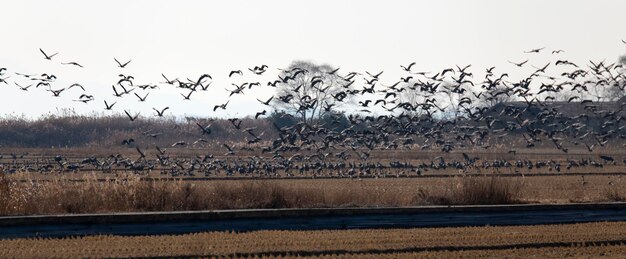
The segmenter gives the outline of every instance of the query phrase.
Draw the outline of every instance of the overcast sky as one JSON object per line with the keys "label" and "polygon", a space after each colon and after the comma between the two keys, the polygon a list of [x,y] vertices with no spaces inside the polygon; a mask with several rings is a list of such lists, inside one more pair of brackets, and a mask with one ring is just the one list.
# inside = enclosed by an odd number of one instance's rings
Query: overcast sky
{"label": "overcast sky", "polygon": [[[118,101],[117,112],[127,109],[148,114],[152,108],[170,106],[173,115],[238,116],[253,114],[263,108],[254,98],[266,99],[273,95],[273,88],[263,87],[232,99],[227,112],[213,113],[213,105],[225,103],[231,83],[260,81],[263,85],[276,78],[277,68],[287,67],[291,61],[301,59],[330,64],[341,68],[340,72],[385,71],[380,82],[390,84],[398,80],[402,74],[399,66],[417,62],[413,69],[421,71],[436,71],[450,66],[471,64],[474,72],[494,65],[501,73],[515,68],[506,61],[523,61],[529,57],[535,66],[545,65],[546,60],[554,60],[549,51],[563,48],[560,58],[582,63],[591,60],[615,61],[626,52],[626,45],[620,41],[626,38],[625,16],[626,0],[589,1],[556,0],[546,1],[451,0],[443,1],[138,1],[35,1],[19,0],[0,3],[0,67],[9,68],[9,85],[0,84],[0,111],[4,114],[22,114],[36,116],[64,108],[72,108],[81,113],[93,111],[103,112],[103,100],[117,101],[112,95],[111,86],[121,73],[134,75],[136,83],[162,83],[161,73],[174,77],[195,79],[206,72],[214,77],[210,92],[201,92],[185,102],[179,94],[186,91],[165,86],[150,95],[146,103],[139,103],[133,95]],[[43,89],[19,90],[12,82],[27,83],[12,72],[32,74],[51,73],[60,77],[52,88],[61,88],[73,83],[82,83],[97,100],[87,105],[73,101],[82,93],[74,88],[56,99]],[[249,74],[230,81],[228,71],[269,64],[269,71],[261,77]],[[546,46],[546,52],[531,57],[523,51]],[[60,52],[52,61],[44,60],[39,47],[50,53]],[[114,57],[122,61],[133,59],[126,69],[117,68]],[[59,64],[71,61],[85,65],[84,69]]]}

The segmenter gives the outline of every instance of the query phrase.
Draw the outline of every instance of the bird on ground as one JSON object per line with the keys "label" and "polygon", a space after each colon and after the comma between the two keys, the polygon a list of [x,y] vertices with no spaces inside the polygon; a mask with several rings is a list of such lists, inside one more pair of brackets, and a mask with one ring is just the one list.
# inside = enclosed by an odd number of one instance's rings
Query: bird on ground
{"label": "bird on ground", "polygon": [[185,146],[188,144],[184,141],[178,141],[171,145],[171,147],[181,146]]}

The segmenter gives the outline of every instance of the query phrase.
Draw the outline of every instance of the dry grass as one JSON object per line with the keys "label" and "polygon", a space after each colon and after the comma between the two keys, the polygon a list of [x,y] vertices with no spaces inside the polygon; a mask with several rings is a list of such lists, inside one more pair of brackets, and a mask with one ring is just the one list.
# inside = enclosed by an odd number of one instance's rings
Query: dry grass
{"label": "dry grass", "polygon": [[335,187],[322,184],[313,180],[300,180],[308,183],[291,185],[286,181],[258,180],[190,182],[177,180],[165,181],[145,181],[136,176],[130,175],[105,181],[99,181],[91,176],[84,176],[84,182],[71,181],[61,178],[48,182],[16,182],[3,175],[0,179],[0,215],[16,215],[145,211],[169,211],[223,209],[280,208],[349,207],[408,206],[428,204],[502,204],[519,203],[518,183],[510,179],[490,177],[465,177],[456,179],[444,192],[437,193],[418,186],[402,191],[392,186],[372,186],[359,180],[336,180]]}
{"label": "dry grass", "polygon": [[327,257],[375,258],[386,257],[435,257],[439,258],[462,257],[528,257],[532,256],[561,258],[571,256],[597,257],[601,256],[622,257],[626,256],[626,247],[622,244],[626,239],[626,222],[615,222],[611,223],[591,223],[566,225],[436,228],[361,230],[287,231],[256,231],[240,233],[230,232],[214,232],[167,236],[99,236],[57,239],[17,239],[0,241],[0,257],[34,258],[39,257],[135,257],[165,256],[268,257],[320,256]]}
{"label": "dry grass", "polygon": [[583,181],[580,176],[502,177],[411,178],[345,179],[255,180],[188,181],[173,180],[165,181],[145,181],[133,175],[120,176],[107,182],[97,181],[95,177],[84,175],[85,182],[68,181],[64,176],[48,182],[18,182],[5,176],[0,177],[0,215],[21,215],[44,214],[148,211],[224,209],[257,208],[311,208],[334,207],[389,207],[425,205],[535,203],[553,203],[619,201],[626,200],[626,182],[619,176],[586,176]]}

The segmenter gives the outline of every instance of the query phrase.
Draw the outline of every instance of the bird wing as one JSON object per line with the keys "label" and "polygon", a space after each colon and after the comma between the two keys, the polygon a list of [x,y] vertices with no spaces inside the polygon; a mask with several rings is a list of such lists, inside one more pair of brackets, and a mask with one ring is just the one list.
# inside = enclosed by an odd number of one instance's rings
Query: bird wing
{"label": "bird wing", "polygon": [[48,58],[48,55],[40,48],[39,47],[40,52],[47,58]]}
{"label": "bird wing", "polygon": [[132,120],[133,118],[129,112],[125,110],[124,109],[125,114]]}

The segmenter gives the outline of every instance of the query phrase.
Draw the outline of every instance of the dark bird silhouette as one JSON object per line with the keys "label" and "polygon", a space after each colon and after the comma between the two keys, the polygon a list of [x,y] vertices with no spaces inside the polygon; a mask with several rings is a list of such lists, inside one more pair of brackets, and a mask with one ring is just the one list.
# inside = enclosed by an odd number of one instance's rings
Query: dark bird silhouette
{"label": "dark bird silhouette", "polygon": [[226,149],[227,147],[228,152],[225,154],[223,155],[235,155],[235,154],[232,148],[228,145],[224,143],[223,145]]}
{"label": "dark bird silhouette", "polygon": [[529,61],[530,60],[526,60],[520,63],[515,63],[511,61],[507,61],[510,63],[515,65],[519,67],[521,67]]}
{"label": "dark bird silhouette", "polygon": [[143,152],[138,148],[140,147],[136,147],[137,152],[140,154],[140,158],[144,158],[146,157],[144,152]]}
{"label": "dark bird silhouette", "polygon": [[410,63],[407,67],[406,65],[406,67],[402,65],[399,66],[403,69],[403,70],[407,72],[411,72],[411,67],[417,63],[415,62]]}
{"label": "dark bird silhouette", "polygon": [[137,115],[132,116],[128,111],[124,110],[125,113],[130,120],[131,122],[136,120],[140,114],[140,113],[135,114]]}
{"label": "dark bird silhouette", "polygon": [[379,72],[379,73],[374,75],[366,71],[367,74],[376,79],[378,79],[378,78],[384,71]]}
{"label": "dark bird silhouette", "polygon": [[212,81],[212,77],[208,74],[205,74],[201,75],[198,79],[195,84],[196,87],[200,85],[202,85],[202,81],[206,79],[207,78],[211,79]]}
{"label": "dark bird silhouette", "polygon": [[58,54],[58,52],[51,55],[46,54],[40,47],[39,49],[40,51],[44,56],[46,60],[52,60],[52,58]]}
{"label": "dark bird silhouette", "polygon": [[64,88],[56,90],[48,89],[46,90],[52,92],[54,97],[59,97],[61,93],[66,89]]}
{"label": "dark bird silhouette", "polygon": [[257,112],[255,115],[255,119],[258,119],[258,117],[264,115],[262,116],[266,115],[266,110],[261,111],[263,112]]}
{"label": "dark bird silhouette", "polygon": [[248,68],[248,70],[258,75],[260,75],[264,73],[265,71],[266,73],[266,69],[268,66],[266,65],[262,65],[259,67],[260,66],[255,66],[255,67],[251,69],[252,68]]}
{"label": "dark bird silhouette", "polygon": [[163,73],[161,74],[162,76],[166,81],[165,83],[172,85],[177,81],[175,80],[169,80]]}
{"label": "dark bird silhouette", "polygon": [[115,102],[109,105],[106,100],[104,100],[105,108],[105,110],[112,110],[113,106],[118,102]]}
{"label": "dark bird silhouette", "polygon": [[235,74],[243,75],[243,72],[240,70],[234,70],[229,73],[229,78],[233,76]]}
{"label": "dark bird silhouette", "polygon": [[526,53],[538,53],[542,50],[546,48],[545,47],[541,47],[543,48],[534,49],[527,51],[523,52]]}
{"label": "dark bird silhouette", "polygon": [[115,58],[114,59],[115,61],[118,65],[118,67],[123,68],[124,68],[133,60],[130,60],[122,64],[122,63]]}
{"label": "dark bird silhouette", "polygon": [[112,88],[114,92],[114,96],[118,97],[122,97],[125,92],[118,92],[114,85],[112,85]]}
{"label": "dark bird silhouette", "polygon": [[187,95],[185,95],[181,93],[180,94],[184,99],[182,100],[190,100],[190,98],[191,94],[195,91],[191,90],[190,91]]}
{"label": "dark bird silhouette", "polygon": [[169,107],[166,107],[161,110],[160,111],[155,108],[152,109],[157,113],[158,118],[159,117],[163,117],[163,116],[165,112],[165,111],[169,109]]}
{"label": "dark bird silhouette", "polygon": [[81,68],[83,68],[83,66],[75,62],[69,62],[65,63],[61,63],[61,64],[66,65],[72,65],[77,66]]}
{"label": "dark bird silhouette", "polygon": [[565,51],[560,49],[558,50],[554,50],[553,49],[552,54],[558,54],[562,52],[563,52]]}
{"label": "dark bird silhouette", "polygon": [[145,101],[147,98],[149,94],[150,93],[145,93],[147,94],[143,97],[140,96],[136,93],[133,94],[138,98],[140,102],[145,102]]}
{"label": "dark bird silhouette", "polygon": [[200,123],[196,122],[196,125],[201,129],[202,133],[202,135],[210,135],[212,131],[211,132],[210,126],[211,128],[211,124],[210,124],[206,126],[201,125]]}
{"label": "dark bird silhouette", "polygon": [[213,111],[215,111],[219,108],[224,109],[222,110],[226,110],[226,108],[229,102],[229,99],[226,103],[219,105],[215,105]]}
{"label": "dark bird silhouette", "polygon": [[267,106],[270,106],[270,102],[273,100],[274,96],[270,97],[267,101],[262,101],[258,99],[257,100],[261,103]]}
{"label": "dark bird silhouette", "polygon": [[13,83],[20,88],[20,90],[24,91],[28,91],[29,88],[33,86],[33,84],[29,85],[24,87],[15,82]]}
{"label": "dark bird silhouette", "polygon": [[84,91],[85,91],[85,88],[81,85],[77,83],[75,83],[71,85],[67,88],[68,90],[74,87],[78,87]]}

